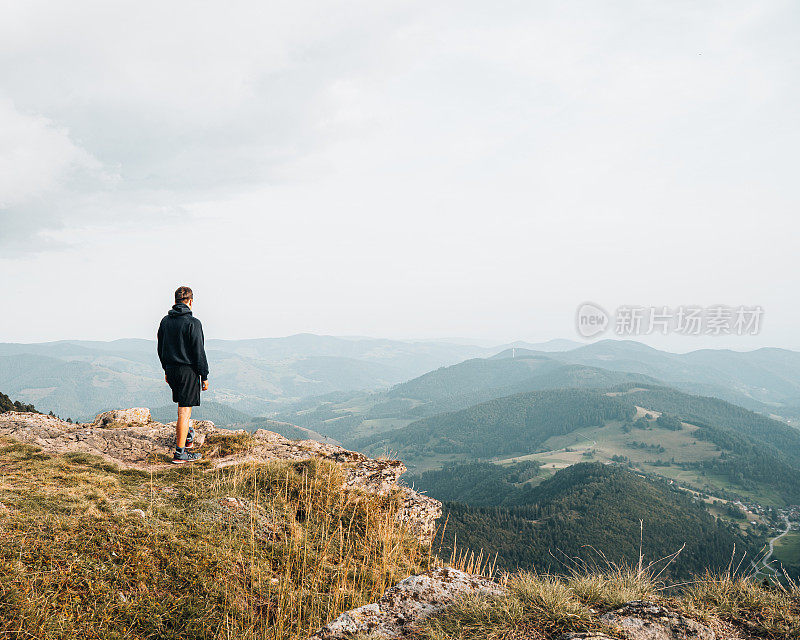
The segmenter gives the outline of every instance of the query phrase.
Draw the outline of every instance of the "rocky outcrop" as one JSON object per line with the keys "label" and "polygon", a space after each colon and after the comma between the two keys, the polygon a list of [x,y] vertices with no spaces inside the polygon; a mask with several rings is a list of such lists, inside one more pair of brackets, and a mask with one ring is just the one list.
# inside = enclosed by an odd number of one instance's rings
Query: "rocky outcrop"
{"label": "rocky outcrop", "polygon": [[[166,453],[174,446],[175,438],[174,428],[155,422],[141,422],[145,415],[139,412],[127,415],[127,411],[117,414],[136,416],[137,422],[122,423],[115,419],[114,412],[100,413],[93,423],[71,424],[54,417],[31,413],[10,413],[0,414],[0,435],[9,437],[38,446],[46,453],[60,454],[70,452],[83,452],[100,456],[123,467],[148,468],[158,453]],[[203,432],[198,442],[202,442]]]}
{"label": "rocky outcrop", "polygon": [[445,567],[424,574],[410,576],[385,592],[378,602],[362,606],[344,613],[311,636],[311,640],[331,640],[348,637],[357,633],[371,634],[378,637],[397,638],[408,634],[414,625],[454,601],[458,596],[469,593],[484,593],[488,595],[502,594],[502,587],[494,582],[482,577]]}
{"label": "rocky outcrop", "polygon": [[[174,422],[166,425],[152,420],[148,409],[111,410],[99,414],[92,423],[72,424],[51,416],[34,413],[0,413],[0,436],[6,436],[38,446],[46,453],[83,452],[99,456],[122,467],[148,469],[166,462],[165,456],[175,444]],[[375,494],[397,493],[402,500],[398,518],[425,541],[431,541],[435,530],[435,521],[441,513],[441,503],[398,484],[398,480],[407,468],[398,460],[372,459],[336,445],[309,440],[293,441],[273,432],[261,429],[254,433],[244,449],[238,453],[211,459],[206,468],[217,468],[235,464],[281,460],[301,461],[316,458],[323,458],[341,465],[348,488]],[[232,435],[245,433],[216,428],[211,421],[193,421],[196,446],[202,446],[209,435]]]}
{"label": "rocky outcrop", "polygon": [[709,627],[699,622],[651,602],[645,601],[633,601],[628,603],[621,608],[601,616],[601,621],[610,626],[622,630],[624,634],[633,640],[716,640],[719,636]]}
{"label": "rocky outcrop", "polygon": [[[309,640],[344,640],[358,634],[378,639],[397,639],[413,635],[414,626],[451,604],[459,597],[470,594],[503,595],[504,589],[501,585],[485,578],[449,568],[442,568],[427,573],[407,578],[385,592],[379,601],[345,612],[311,636]],[[607,632],[593,631],[566,633],[558,636],[558,640],[618,640],[623,637],[632,640],[746,640],[743,636],[729,626],[719,623],[713,626],[686,617],[665,607],[647,601],[632,601],[615,610],[598,616],[596,626],[604,627]],[[504,637],[520,640],[541,640],[542,634],[521,630]]]}
{"label": "rocky outcrop", "polygon": [[112,410],[103,412],[97,415],[92,424],[96,426],[104,427],[136,425],[144,425],[152,422],[150,410],[147,408],[133,408],[124,410]]}

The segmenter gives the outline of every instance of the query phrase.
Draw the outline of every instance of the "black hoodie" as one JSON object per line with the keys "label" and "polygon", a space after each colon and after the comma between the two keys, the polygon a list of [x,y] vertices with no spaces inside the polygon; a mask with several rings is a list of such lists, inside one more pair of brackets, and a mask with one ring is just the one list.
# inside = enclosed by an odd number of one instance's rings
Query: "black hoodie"
{"label": "black hoodie", "polygon": [[209,372],[207,360],[204,348],[204,339],[202,326],[200,321],[192,316],[192,310],[185,303],[179,303],[174,305],[161,322],[157,333],[158,341],[157,351],[163,368],[174,366],[187,365],[192,367],[202,380],[206,380]]}

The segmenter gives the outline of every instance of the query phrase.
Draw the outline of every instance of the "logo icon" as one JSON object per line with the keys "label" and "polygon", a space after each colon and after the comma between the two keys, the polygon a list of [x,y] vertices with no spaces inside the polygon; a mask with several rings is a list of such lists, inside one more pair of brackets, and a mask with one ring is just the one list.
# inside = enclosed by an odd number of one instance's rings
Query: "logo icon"
{"label": "logo icon", "polygon": [[576,316],[576,328],[579,335],[585,338],[590,338],[599,335],[607,330],[609,323],[609,316],[605,310],[597,304],[587,302],[579,305]]}

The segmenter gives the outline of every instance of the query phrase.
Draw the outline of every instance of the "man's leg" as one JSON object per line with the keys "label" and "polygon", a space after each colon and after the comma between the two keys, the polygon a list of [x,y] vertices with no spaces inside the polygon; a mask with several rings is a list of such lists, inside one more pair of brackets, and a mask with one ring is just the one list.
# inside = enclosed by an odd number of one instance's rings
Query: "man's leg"
{"label": "man's leg", "polygon": [[186,444],[186,441],[189,429],[192,407],[182,407],[178,406],[178,417],[176,427],[176,446],[179,448],[184,448]]}

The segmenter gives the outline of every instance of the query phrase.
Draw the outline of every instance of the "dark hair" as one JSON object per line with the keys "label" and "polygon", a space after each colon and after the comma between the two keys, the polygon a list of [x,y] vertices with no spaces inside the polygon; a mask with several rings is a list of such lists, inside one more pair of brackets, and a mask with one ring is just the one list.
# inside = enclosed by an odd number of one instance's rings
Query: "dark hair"
{"label": "dark hair", "polygon": [[187,286],[181,286],[176,289],[175,294],[175,303],[181,303],[193,299],[193,293],[191,288]]}

